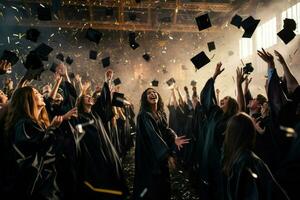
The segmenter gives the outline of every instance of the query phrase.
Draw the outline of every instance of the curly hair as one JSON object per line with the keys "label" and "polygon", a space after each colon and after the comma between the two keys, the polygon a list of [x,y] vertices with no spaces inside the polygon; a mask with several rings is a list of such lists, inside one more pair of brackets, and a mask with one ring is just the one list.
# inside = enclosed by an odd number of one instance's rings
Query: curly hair
{"label": "curly hair", "polygon": [[158,96],[157,111],[161,113],[164,113],[164,104],[162,99],[160,95],[155,89],[151,88],[147,88],[142,94],[140,102],[140,112],[143,111],[151,112],[151,107],[147,99],[147,91],[151,89],[155,91],[156,92]]}

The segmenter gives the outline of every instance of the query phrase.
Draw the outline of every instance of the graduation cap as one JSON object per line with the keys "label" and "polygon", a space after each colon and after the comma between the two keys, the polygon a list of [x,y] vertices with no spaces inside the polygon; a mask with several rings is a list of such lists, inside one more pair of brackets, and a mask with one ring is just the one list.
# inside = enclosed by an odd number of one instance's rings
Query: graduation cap
{"label": "graduation cap", "polygon": [[89,28],[86,33],[86,38],[91,41],[97,43],[98,45],[101,39],[103,34],[100,32],[94,29],[90,28]]}
{"label": "graduation cap", "polygon": [[124,94],[122,93],[114,92],[113,94],[112,101],[112,105],[118,107],[123,107],[124,103]]}
{"label": "graduation cap", "polygon": [[40,5],[39,7],[38,5],[37,11],[38,15],[38,19],[42,21],[50,21],[52,20],[51,9],[49,7],[45,7]]}
{"label": "graduation cap", "polygon": [[151,58],[149,54],[147,53],[146,52],[143,56],[144,60],[148,62],[149,62]]}
{"label": "graduation cap", "polygon": [[255,19],[251,16],[249,16],[249,17],[242,21],[241,27],[242,26],[244,30],[244,33],[242,37],[245,38],[251,38],[260,21]]}
{"label": "graduation cap", "polygon": [[295,35],[294,31],[296,28],[296,23],[293,19],[289,19],[287,18],[285,19],[284,20],[284,26],[283,26],[284,28],[278,33],[277,34],[284,43],[287,44],[295,38],[296,34]]}
{"label": "graduation cap", "polygon": [[1,55],[1,60],[7,60],[12,66],[16,64],[17,63],[19,59],[17,55],[16,54],[16,53],[6,50],[4,50],[2,56]]}
{"label": "graduation cap", "polygon": [[238,28],[240,28],[242,21],[242,17],[238,15],[235,15],[231,20],[230,24],[234,25],[235,26]]}
{"label": "graduation cap", "polygon": [[24,67],[27,69],[39,69],[44,67],[42,66],[44,66],[41,58],[40,55],[38,55],[36,51],[31,51],[26,57],[26,59],[24,63]]}
{"label": "graduation cap", "polygon": [[53,50],[53,48],[45,44],[46,43],[42,43],[34,50],[36,53],[41,59],[41,60],[46,61],[48,61],[48,56]]}
{"label": "graduation cap", "polygon": [[140,45],[135,41],[136,35],[134,32],[130,32],[129,35],[129,42],[130,46],[133,50],[137,49]]}
{"label": "graduation cap", "polygon": [[54,64],[53,62],[49,70],[54,73],[56,72],[56,67],[57,69],[58,64],[54,62]]}
{"label": "graduation cap", "polygon": [[204,14],[204,15],[199,16],[195,18],[196,20],[196,21],[199,31],[206,29],[212,26],[210,20],[210,19],[208,14]]}
{"label": "graduation cap", "polygon": [[72,58],[68,56],[66,59],[66,63],[70,65],[73,63],[73,59]]}
{"label": "graduation cap", "polygon": [[196,86],[197,82],[198,81],[192,80],[190,84],[192,85],[190,86],[194,86],[192,87]]}
{"label": "graduation cap", "polygon": [[154,87],[158,87],[159,81],[157,80],[153,80],[151,83],[152,86]]}
{"label": "graduation cap", "polygon": [[113,82],[115,86],[118,85],[122,83],[120,79],[121,78],[117,78],[113,80]]}
{"label": "graduation cap", "polygon": [[167,82],[166,80],[167,85],[170,86],[175,83],[176,83],[175,79],[174,78],[170,78]]}
{"label": "graduation cap", "polygon": [[216,49],[215,44],[213,41],[208,43],[207,43],[209,51],[209,52],[215,50]]}
{"label": "graduation cap", "polygon": [[192,58],[191,57],[191,61],[194,65],[196,69],[200,69],[201,68],[210,62],[210,60],[206,55],[204,51],[201,52]]}
{"label": "graduation cap", "polygon": [[93,50],[90,50],[89,57],[90,59],[95,60],[97,59],[97,56],[98,52]]}
{"label": "graduation cap", "polygon": [[130,46],[133,50],[137,49],[140,45],[136,42],[130,42]]}
{"label": "graduation cap", "polygon": [[100,61],[102,61],[103,68],[105,68],[109,66],[110,66],[110,57],[105,57],[107,58],[104,58]]}
{"label": "graduation cap", "polygon": [[61,53],[60,53],[56,55],[56,58],[61,61],[64,62],[64,55]]}
{"label": "graduation cap", "polygon": [[26,31],[26,39],[31,41],[33,42],[37,42],[38,38],[40,35],[40,31],[39,31],[36,29],[32,28]]}
{"label": "graduation cap", "polygon": [[252,63],[247,63],[243,68],[243,73],[245,74],[249,74],[254,71],[254,69],[252,65]]}

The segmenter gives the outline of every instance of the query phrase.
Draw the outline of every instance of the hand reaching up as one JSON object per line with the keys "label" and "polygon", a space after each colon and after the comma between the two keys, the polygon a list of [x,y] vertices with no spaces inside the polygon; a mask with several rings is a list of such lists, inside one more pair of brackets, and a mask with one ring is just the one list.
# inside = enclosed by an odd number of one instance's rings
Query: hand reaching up
{"label": "hand reaching up", "polygon": [[282,64],[286,64],[286,63],[283,57],[278,51],[274,50],[275,56],[276,56],[278,61]]}
{"label": "hand reaching up", "polygon": [[217,77],[218,76],[225,70],[225,68],[221,69],[222,65],[222,64],[223,63],[219,62],[216,67],[215,72],[213,76],[214,81]]}
{"label": "hand reaching up", "polygon": [[258,56],[264,60],[268,65],[269,67],[274,68],[275,68],[274,62],[274,58],[273,55],[266,51],[262,48],[262,50],[261,51],[257,50],[257,52]]}
{"label": "hand reaching up", "polygon": [[236,78],[237,84],[241,84],[240,85],[246,80],[248,76],[243,73],[243,69],[238,67],[236,70]]}

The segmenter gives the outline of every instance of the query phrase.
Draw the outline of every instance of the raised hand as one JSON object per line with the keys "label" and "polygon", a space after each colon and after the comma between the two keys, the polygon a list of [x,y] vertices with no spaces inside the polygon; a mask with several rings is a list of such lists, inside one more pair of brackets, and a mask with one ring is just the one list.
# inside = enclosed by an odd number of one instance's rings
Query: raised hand
{"label": "raised hand", "polygon": [[70,117],[75,117],[75,119],[78,115],[78,112],[76,107],[72,109],[65,114],[63,116],[63,120],[68,120],[72,118]]}
{"label": "raised hand", "polygon": [[252,80],[252,77],[250,78],[247,76],[246,75],[245,83],[248,87],[251,82]]}
{"label": "raised hand", "polygon": [[283,57],[278,51],[274,50],[274,52],[276,56],[278,61],[282,64],[286,64],[286,63]]}
{"label": "raised hand", "polygon": [[51,126],[57,128],[60,126],[63,121],[63,116],[55,116],[52,121],[50,125]]}
{"label": "raised hand", "polygon": [[218,76],[225,70],[225,68],[221,69],[222,65],[222,64],[223,63],[219,62],[216,67],[215,72],[213,76],[214,81],[217,77]]}
{"label": "raised hand", "polygon": [[274,59],[273,55],[266,51],[262,48],[262,51],[257,50],[257,52],[258,56],[260,56],[267,64],[268,62],[268,66],[273,68],[275,67],[274,63]]}
{"label": "raised hand", "polygon": [[243,73],[243,69],[238,67],[237,66],[236,73],[236,78],[237,84],[241,84],[246,80],[248,76]]}
{"label": "raised hand", "polygon": [[181,137],[176,137],[175,139],[175,143],[179,151],[182,147],[183,149],[183,146],[184,144],[188,144],[189,143],[189,139],[184,138],[187,136],[179,136]]}

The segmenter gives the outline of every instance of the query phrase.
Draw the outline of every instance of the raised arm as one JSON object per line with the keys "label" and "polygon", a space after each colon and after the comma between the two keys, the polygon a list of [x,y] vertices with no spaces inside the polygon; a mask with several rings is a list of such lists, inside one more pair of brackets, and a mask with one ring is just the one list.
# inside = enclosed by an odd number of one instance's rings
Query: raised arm
{"label": "raised arm", "polygon": [[237,68],[236,72],[236,76],[237,92],[237,100],[239,107],[239,111],[242,112],[246,110],[245,100],[242,88],[242,83],[245,81],[246,77],[244,73],[243,75],[243,69],[241,68]]}
{"label": "raised arm", "polygon": [[179,98],[179,105],[182,106],[184,102],[180,91],[178,86],[175,88],[178,94]]}
{"label": "raised arm", "polygon": [[57,73],[55,73],[55,84],[52,90],[51,91],[50,95],[49,96],[50,98],[55,99],[57,94],[57,92],[62,81],[62,77]]}

